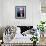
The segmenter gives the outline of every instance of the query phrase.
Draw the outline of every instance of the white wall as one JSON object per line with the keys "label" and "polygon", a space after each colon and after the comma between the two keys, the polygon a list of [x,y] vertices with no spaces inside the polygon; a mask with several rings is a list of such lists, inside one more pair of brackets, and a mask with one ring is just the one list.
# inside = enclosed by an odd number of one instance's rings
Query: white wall
{"label": "white wall", "polygon": [[[27,26],[31,25],[36,26],[38,23],[40,19],[40,0],[2,0],[3,2],[2,8],[3,6],[2,10],[3,8],[2,12],[4,12],[2,14],[3,18],[2,22],[4,22],[2,24],[3,26],[8,25],[29,25]],[[15,6],[26,6],[26,19],[16,19],[15,16]]]}
{"label": "white wall", "polygon": [[41,7],[41,3],[40,0],[32,0],[32,9],[33,13],[32,11],[33,15],[33,25],[34,27],[37,26],[37,23],[38,25],[41,19],[41,14],[40,16],[41,12],[40,14]]}
{"label": "white wall", "polygon": [[0,27],[2,23],[2,15],[1,17],[2,13],[2,7],[1,3],[2,5],[1,0],[0,1]]}

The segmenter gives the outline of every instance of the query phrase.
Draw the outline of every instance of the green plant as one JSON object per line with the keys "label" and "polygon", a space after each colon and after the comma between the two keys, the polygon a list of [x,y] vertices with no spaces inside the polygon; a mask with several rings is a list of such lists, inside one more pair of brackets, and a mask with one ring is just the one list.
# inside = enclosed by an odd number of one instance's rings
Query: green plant
{"label": "green plant", "polygon": [[37,36],[33,36],[31,40],[32,41],[36,41],[37,43],[38,39]]}
{"label": "green plant", "polygon": [[44,26],[45,22],[41,21],[40,22],[39,26],[38,24],[37,27],[38,31],[40,28],[40,31],[44,32]]}
{"label": "green plant", "polygon": [[33,45],[36,46],[36,44],[38,40],[37,36],[33,36],[31,40],[32,42],[33,40]]}

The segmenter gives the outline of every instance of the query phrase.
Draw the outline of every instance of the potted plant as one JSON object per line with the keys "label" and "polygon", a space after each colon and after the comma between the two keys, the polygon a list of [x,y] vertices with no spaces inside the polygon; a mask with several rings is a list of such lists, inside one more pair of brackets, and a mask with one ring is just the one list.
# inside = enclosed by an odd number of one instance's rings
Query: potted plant
{"label": "potted plant", "polygon": [[37,36],[33,36],[31,40],[32,42],[33,40],[33,46],[36,46],[36,44],[38,40]]}
{"label": "potted plant", "polygon": [[41,24],[37,25],[37,29],[40,30],[40,31],[42,35],[43,38],[44,36],[44,29],[45,25],[44,27],[45,22],[44,21],[40,21],[40,23]]}

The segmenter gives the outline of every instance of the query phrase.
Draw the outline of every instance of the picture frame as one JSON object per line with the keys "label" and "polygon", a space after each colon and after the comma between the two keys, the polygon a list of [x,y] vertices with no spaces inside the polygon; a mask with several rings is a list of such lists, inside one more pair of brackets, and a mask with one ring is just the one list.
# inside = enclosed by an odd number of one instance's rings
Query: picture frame
{"label": "picture frame", "polygon": [[15,18],[18,19],[25,19],[26,17],[26,6],[16,6],[15,9]]}

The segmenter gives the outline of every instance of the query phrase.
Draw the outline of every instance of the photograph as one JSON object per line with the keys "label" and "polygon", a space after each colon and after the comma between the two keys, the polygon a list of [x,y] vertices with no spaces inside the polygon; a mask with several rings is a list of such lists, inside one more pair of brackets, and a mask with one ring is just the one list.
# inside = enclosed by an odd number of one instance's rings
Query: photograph
{"label": "photograph", "polygon": [[26,6],[16,6],[15,9],[15,18],[18,19],[25,19],[26,17]]}

